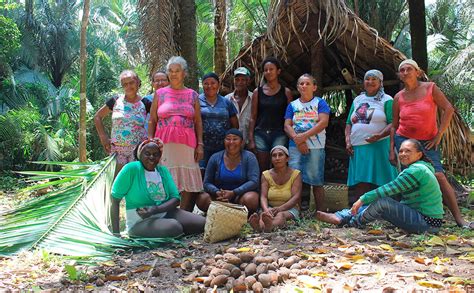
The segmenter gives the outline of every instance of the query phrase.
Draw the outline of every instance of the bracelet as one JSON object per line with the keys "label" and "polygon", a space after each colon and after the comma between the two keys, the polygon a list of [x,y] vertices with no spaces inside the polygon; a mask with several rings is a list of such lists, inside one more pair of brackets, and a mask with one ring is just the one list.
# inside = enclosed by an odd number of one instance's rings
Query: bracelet
{"label": "bracelet", "polygon": [[204,146],[204,143],[200,142],[196,144],[199,145]]}

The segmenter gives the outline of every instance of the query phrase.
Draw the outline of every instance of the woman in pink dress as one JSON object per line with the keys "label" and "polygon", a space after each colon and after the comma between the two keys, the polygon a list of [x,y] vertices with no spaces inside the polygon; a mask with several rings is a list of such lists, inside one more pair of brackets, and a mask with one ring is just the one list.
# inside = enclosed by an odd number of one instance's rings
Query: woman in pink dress
{"label": "woman in pink dress", "polygon": [[203,188],[202,180],[200,170],[197,162],[203,158],[202,125],[198,95],[195,91],[184,86],[184,81],[187,71],[187,64],[183,57],[175,56],[170,58],[166,67],[170,85],[164,88],[158,89],[155,93],[150,112],[150,118],[148,128],[148,138],[160,138],[164,144],[164,148],[161,163],[169,169],[181,195],[181,200],[180,207],[185,210],[192,211],[194,207],[194,198],[193,193],[201,192]]}

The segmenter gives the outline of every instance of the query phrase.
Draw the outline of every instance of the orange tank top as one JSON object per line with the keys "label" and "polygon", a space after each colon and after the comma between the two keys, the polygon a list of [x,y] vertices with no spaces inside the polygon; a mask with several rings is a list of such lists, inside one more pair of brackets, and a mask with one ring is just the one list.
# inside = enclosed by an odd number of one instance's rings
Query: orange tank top
{"label": "orange tank top", "polygon": [[400,110],[399,113],[399,126],[396,134],[409,138],[412,138],[420,140],[429,140],[435,137],[438,131],[436,116],[437,114],[437,106],[433,99],[432,93],[434,85],[434,83],[430,83],[428,87],[426,95],[421,99],[414,101],[407,101],[404,95],[404,91],[402,91],[398,102]]}

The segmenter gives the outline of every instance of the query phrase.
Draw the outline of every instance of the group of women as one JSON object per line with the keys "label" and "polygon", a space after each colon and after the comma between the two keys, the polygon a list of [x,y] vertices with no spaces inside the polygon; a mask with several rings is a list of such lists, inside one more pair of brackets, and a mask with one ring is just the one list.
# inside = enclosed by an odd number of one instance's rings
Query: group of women
{"label": "group of women", "polygon": [[[293,101],[290,90],[279,84],[280,64],[275,58],[266,58],[261,65],[265,82],[253,92],[247,145],[239,128],[238,114],[233,103],[219,95],[219,77],[213,73],[207,74],[202,78],[204,93],[200,95],[183,84],[188,69],[186,61],[181,57],[171,57],[164,72],[157,72],[153,77],[153,98],[141,98],[137,93],[142,82],[133,71],[124,71],[119,78],[125,94],[110,99],[97,113],[94,120],[102,144],[108,153],[117,153],[117,175],[112,189],[113,203],[112,211],[113,233],[119,233],[118,214],[120,200],[125,197],[128,235],[146,237],[162,237],[202,232],[206,218],[192,213],[195,204],[205,212],[213,199],[246,205],[249,211],[249,222],[256,231],[268,231],[285,225],[287,220],[299,220],[302,184],[311,185],[317,206],[320,211],[324,202],[324,165],[325,129],[328,124],[330,109],[325,100],[314,96],[316,84],[312,75],[305,74],[298,79],[297,88],[301,97]],[[439,227],[442,211],[441,195],[455,217],[457,224],[463,226],[467,224],[462,218],[452,190],[443,173],[437,147],[452,115],[452,107],[435,84],[418,81],[421,71],[412,59],[400,64],[400,77],[406,87],[392,99],[383,92],[383,74],[376,70],[368,71],[364,79],[365,92],[356,98],[347,121],[346,140],[350,161],[348,185],[355,185],[360,198],[351,209],[334,214],[317,212],[317,219],[336,224],[351,223],[355,225],[362,225],[375,219],[384,219],[411,232],[433,231]],[[395,160],[394,147],[400,152],[400,162],[407,167],[397,176],[396,169],[388,163]],[[110,138],[105,132],[101,119],[112,112],[112,129]],[[409,208],[418,216],[407,219],[398,217],[399,210]],[[414,120],[429,119],[431,129],[423,132],[427,122],[411,127]],[[443,109],[440,128],[436,128],[436,107]],[[402,196],[402,202],[386,200],[391,196]],[[399,223],[413,220],[414,225],[407,227]],[[425,185],[442,187],[428,189]],[[393,213],[380,212],[393,209]]]}

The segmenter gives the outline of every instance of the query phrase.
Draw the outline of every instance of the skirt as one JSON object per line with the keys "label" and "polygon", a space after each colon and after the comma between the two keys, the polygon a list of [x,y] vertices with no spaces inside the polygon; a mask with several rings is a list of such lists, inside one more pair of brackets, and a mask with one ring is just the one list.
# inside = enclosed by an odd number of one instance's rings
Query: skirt
{"label": "skirt", "polygon": [[370,144],[357,146],[353,146],[354,154],[350,156],[347,185],[352,186],[361,183],[370,183],[381,186],[393,180],[397,177],[397,169],[389,163],[389,157],[390,139],[384,139]]}
{"label": "skirt", "polygon": [[198,163],[194,159],[194,149],[185,144],[173,143],[164,144],[162,157],[160,163],[168,168],[175,182],[179,192],[185,191],[186,192],[203,192],[203,184],[201,174]]}

